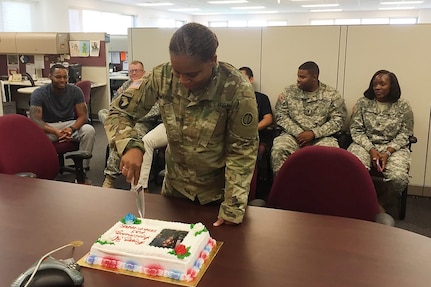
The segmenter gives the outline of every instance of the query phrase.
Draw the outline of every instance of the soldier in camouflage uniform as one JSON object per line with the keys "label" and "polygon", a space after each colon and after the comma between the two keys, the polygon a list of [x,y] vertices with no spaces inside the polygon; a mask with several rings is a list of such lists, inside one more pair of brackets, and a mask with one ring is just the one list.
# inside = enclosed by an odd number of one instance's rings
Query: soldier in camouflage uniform
{"label": "soldier in camouflage uniform", "polygon": [[[119,169],[120,161],[120,157],[117,151],[114,146],[110,146],[109,150],[109,154],[104,172],[105,179],[102,185],[104,187],[110,188],[114,188],[114,180],[122,173]],[[117,89],[115,96],[113,99],[115,101],[116,98],[130,87],[134,88],[135,91],[140,85],[145,74],[144,66],[142,62],[135,60],[129,64],[129,80],[123,83],[121,87]],[[138,122],[135,127],[139,134],[144,135],[152,128],[146,123],[144,122]],[[106,109],[101,109],[98,113],[98,117],[101,122],[104,123],[106,118],[110,111]],[[132,85],[135,81],[139,81],[133,85]]]}
{"label": "soldier in camouflage uniform", "polygon": [[338,142],[332,135],[340,131],[344,124],[346,117],[346,107],[343,99],[338,91],[333,88],[326,85],[318,80],[319,73],[319,69],[316,63],[312,62],[306,62],[299,67],[297,77],[297,84],[288,86],[279,96],[275,108],[275,116],[276,122],[282,129],[280,136],[276,137],[273,144],[271,155],[274,175],[277,173],[287,158],[298,149],[310,145],[333,146],[338,148]]}
{"label": "soldier in camouflage uniform", "polygon": [[[133,60],[129,65],[129,80],[128,80],[121,85],[116,91],[114,97],[111,99],[114,100],[121,94],[128,89],[131,84],[136,80],[140,79],[145,75],[145,71],[143,63],[141,61]],[[100,122],[104,123],[107,115],[108,115],[109,111],[108,109],[101,109],[98,113],[98,118]]]}
{"label": "soldier in camouflage uniform", "polygon": [[144,147],[140,137],[133,128],[133,119],[143,116],[157,96],[162,119],[165,125],[168,138],[168,147],[166,151],[166,172],[161,194],[170,196],[183,197],[205,204],[212,202],[221,202],[217,221],[213,225],[218,226],[224,223],[238,223],[242,222],[247,204],[250,185],[256,159],[258,142],[257,123],[257,109],[254,91],[249,81],[234,67],[229,64],[217,61],[216,51],[218,44],[217,36],[205,26],[195,23],[188,23],[177,30],[172,37],[169,46],[171,62],[156,66],[140,88],[141,98],[132,96],[127,91],[113,105],[105,124],[105,128],[110,142],[114,142],[122,157],[120,166],[128,181],[132,181],[136,184],[138,180]]}
{"label": "soldier in camouflage uniform", "polygon": [[409,142],[409,138],[413,133],[414,120],[412,110],[409,104],[406,100],[400,98],[401,92],[399,84],[395,74],[385,70],[380,70],[374,74],[371,79],[369,87],[364,93],[364,97],[358,100],[355,107],[350,128],[353,143],[349,146],[348,150],[357,156],[369,170],[372,164],[378,169],[377,162],[378,161],[383,172],[384,178],[391,183],[391,190],[397,194],[401,194],[408,184],[409,181],[408,174],[411,158],[410,152],[407,146]]}

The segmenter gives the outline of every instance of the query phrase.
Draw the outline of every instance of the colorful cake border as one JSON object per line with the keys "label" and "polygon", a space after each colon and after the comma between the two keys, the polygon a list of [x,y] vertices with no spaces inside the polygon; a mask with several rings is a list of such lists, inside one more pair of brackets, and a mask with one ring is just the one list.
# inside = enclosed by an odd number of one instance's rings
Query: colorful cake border
{"label": "colorful cake border", "polygon": [[90,254],[89,252],[80,259],[77,263],[82,267],[100,270],[141,278],[153,280],[183,286],[188,286],[195,287],[199,282],[208,268],[210,264],[222,246],[223,242],[219,241],[215,241],[215,244],[205,260],[195,278],[191,281],[181,281],[166,277],[161,277],[153,274],[157,276],[151,276],[143,273],[139,273],[131,271],[116,269],[111,269],[98,265],[92,265],[87,263],[87,258]]}

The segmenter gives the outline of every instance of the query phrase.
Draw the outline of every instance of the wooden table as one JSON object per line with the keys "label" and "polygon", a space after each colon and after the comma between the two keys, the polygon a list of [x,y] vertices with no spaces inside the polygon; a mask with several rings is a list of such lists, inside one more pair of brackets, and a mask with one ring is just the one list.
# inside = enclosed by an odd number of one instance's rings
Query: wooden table
{"label": "wooden table", "polygon": [[[149,194],[146,197],[146,217],[151,218],[189,222],[202,221],[216,240],[225,242],[200,282],[199,286],[211,287],[228,286],[266,287],[291,286],[431,286],[431,239],[411,232],[375,223],[351,219],[255,207],[249,207],[243,225],[214,227],[218,206],[200,206],[188,201]],[[84,240],[84,245],[76,249],[72,255],[72,248],[53,255],[59,259],[73,256],[77,260],[88,252],[93,242],[119,219],[129,212],[137,214],[134,195],[128,191],[27,178],[0,174],[0,263],[0,286],[7,286],[42,255],[73,240]],[[134,286],[173,286],[169,284],[90,269],[82,268],[86,287]]]}

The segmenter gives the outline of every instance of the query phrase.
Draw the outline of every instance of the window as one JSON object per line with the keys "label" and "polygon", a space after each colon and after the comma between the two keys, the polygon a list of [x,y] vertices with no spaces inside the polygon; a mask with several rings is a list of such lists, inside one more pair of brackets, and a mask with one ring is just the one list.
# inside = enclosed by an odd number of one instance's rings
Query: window
{"label": "window", "polygon": [[389,18],[364,18],[366,19],[362,19],[361,23],[364,24],[389,24]]}
{"label": "window", "polygon": [[316,20],[312,20],[310,21],[310,25],[334,25],[334,19],[320,19]]}
{"label": "window", "polygon": [[7,1],[1,3],[2,21],[3,27],[3,31],[8,32],[32,32],[31,21],[31,11],[30,4],[17,2],[5,2]]}
{"label": "window", "polygon": [[226,27],[228,26],[228,22],[226,21],[210,21],[209,23],[209,27]]}
{"label": "window", "polygon": [[288,22],[283,20],[269,20],[268,22],[268,26],[287,26]]}
{"label": "window", "polygon": [[335,25],[357,25],[361,23],[361,20],[359,19],[335,19]]}
{"label": "window", "polygon": [[247,27],[247,21],[243,20],[238,20],[234,21],[228,21],[228,27]]}
{"label": "window", "polygon": [[370,18],[356,19],[351,18],[353,19],[318,19],[312,20],[310,21],[310,25],[358,25],[365,24],[363,25],[370,24],[417,24],[417,18]]}
{"label": "window", "polygon": [[417,19],[415,18],[391,18],[390,20],[390,24],[415,24],[417,23]]}
{"label": "window", "polygon": [[105,32],[109,34],[120,35],[127,35],[128,28],[134,27],[134,16],[121,14],[98,11],[90,10],[83,10],[69,9],[69,23],[70,31],[75,32]]}

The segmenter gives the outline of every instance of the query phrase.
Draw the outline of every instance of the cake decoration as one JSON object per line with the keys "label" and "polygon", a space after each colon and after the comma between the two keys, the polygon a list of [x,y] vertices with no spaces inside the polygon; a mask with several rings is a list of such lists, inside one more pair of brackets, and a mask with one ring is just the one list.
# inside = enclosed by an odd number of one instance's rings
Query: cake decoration
{"label": "cake decoration", "polygon": [[128,214],[98,238],[91,248],[89,253],[84,262],[90,265],[99,266],[108,270],[122,270],[137,273],[141,273],[151,277],[160,277],[189,282],[194,280],[216,245],[216,241],[210,237],[209,231],[202,223],[188,224],[177,222],[171,222],[142,218],[137,218],[132,214]]}
{"label": "cake decoration", "polygon": [[140,224],[141,222],[141,220],[140,219],[135,217],[133,214],[129,213],[125,216],[125,217],[120,220],[122,223],[127,224]]}
{"label": "cake decoration", "polygon": [[190,247],[191,246],[187,247],[186,248],[183,244],[179,244],[172,250],[168,253],[171,254],[176,255],[178,259],[183,259],[188,256],[190,256],[190,251],[189,253]]}

